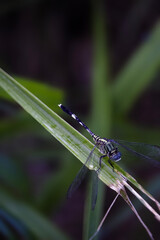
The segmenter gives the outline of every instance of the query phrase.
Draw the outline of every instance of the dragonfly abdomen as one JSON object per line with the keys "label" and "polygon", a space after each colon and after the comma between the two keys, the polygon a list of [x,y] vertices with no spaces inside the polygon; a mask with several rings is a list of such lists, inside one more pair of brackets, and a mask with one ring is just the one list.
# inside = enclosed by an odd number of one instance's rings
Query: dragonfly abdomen
{"label": "dragonfly abdomen", "polygon": [[57,105],[65,112],[78,122],[81,126],[83,126],[90,135],[94,138],[94,133],[80,120],[77,116],[64,106],[61,104]]}

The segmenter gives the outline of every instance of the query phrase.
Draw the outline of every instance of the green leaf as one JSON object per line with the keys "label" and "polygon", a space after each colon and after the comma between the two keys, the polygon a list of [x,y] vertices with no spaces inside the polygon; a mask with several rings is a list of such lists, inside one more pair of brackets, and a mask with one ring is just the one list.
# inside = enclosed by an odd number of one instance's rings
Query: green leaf
{"label": "green leaf", "polygon": [[[59,89],[48,85],[37,81],[35,81],[32,79],[23,78],[19,77],[16,76],[15,79],[21,84],[34,94],[40,99],[48,105],[49,107],[54,108],[55,106],[54,104],[56,103],[57,104],[62,101],[63,101],[64,97],[64,95],[63,91]],[[4,99],[9,101],[13,101],[11,97],[5,92],[4,93],[3,89],[0,89],[0,97]]]}

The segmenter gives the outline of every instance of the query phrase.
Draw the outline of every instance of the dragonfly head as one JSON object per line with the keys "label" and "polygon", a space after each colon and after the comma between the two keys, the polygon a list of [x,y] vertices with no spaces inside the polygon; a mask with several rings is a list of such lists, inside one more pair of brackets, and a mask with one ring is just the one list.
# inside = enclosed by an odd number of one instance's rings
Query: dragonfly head
{"label": "dragonfly head", "polygon": [[110,157],[111,160],[117,162],[121,160],[121,152],[117,151],[115,151]]}

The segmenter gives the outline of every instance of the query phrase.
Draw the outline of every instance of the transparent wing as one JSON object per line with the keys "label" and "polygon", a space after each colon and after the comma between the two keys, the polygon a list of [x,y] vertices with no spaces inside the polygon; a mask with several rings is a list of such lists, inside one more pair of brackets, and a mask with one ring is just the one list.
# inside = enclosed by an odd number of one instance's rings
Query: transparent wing
{"label": "transparent wing", "polygon": [[75,178],[69,188],[67,192],[67,198],[70,198],[72,195],[80,185],[84,178],[85,178],[87,171],[88,173],[88,168],[85,166],[91,159],[94,151],[96,147],[96,145],[95,145],[89,155],[85,163],[81,168],[77,174]]}
{"label": "transparent wing", "polygon": [[92,210],[94,210],[96,204],[98,191],[98,174],[95,172],[93,172],[92,177],[92,201],[91,199],[92,203],[91,201]]}
{"label": "transparent wing", "polygon": [[[145,144],[146,143],[129,142],[122,140],[111,140],[113,143],[117,145],[117,147],[121,146],[122,147],[133,154],[143,159],[151,161],[155,166],[160,168],[160,147],[155,145]],[[122,157],[123,159],[123,156]]]}

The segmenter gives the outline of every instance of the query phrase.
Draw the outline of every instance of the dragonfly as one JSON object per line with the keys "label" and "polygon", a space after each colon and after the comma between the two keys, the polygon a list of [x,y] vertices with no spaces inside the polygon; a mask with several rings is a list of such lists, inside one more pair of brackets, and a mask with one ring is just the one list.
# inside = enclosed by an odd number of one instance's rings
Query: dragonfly
{"label": "dragonfly", "polygon": [[[102,154],[99,159],[99,167],[96,171],[97,174],[95,175],[93,179],[92,198],[92,210],[93,210],[96,204],[98,188],[98,174],[101,168],[102,162],[103,157],[108,157],[108,161],[114,172],[114,167],[112,163],[112,162],[116,162],[120,161],[123,156],[122,152],[123,152],[123,150],[127,151],[127,155],[130,153],[135,156],[143,159],[151,161],[152,163],[158,167],[160,167],[160,163],[158,162],[160,159],[160,148],[159,146],[142,143],[133,142],[129,142],[122,140],[118,140],[103,138],[93,133],[78,117],[67,108],[61,104],[57,105],[66,113],[72,117],[74,119],[90,134],[93,139],[94,143],[95,143],[94,146],[85,162],[77,174],[70,186],[67,193],[67,197],[70,198],[75,191],[80,185],[86,175],[88,171],[86,164],[90,162],[93,156],[94,151],[96,147],[100,152]],[[122,151],[119,151],[120,147]]]}

